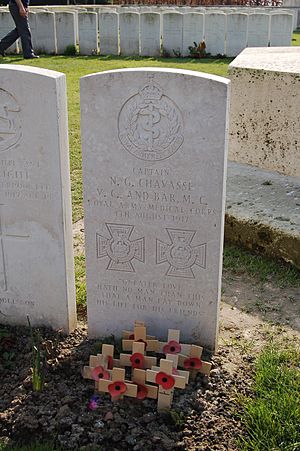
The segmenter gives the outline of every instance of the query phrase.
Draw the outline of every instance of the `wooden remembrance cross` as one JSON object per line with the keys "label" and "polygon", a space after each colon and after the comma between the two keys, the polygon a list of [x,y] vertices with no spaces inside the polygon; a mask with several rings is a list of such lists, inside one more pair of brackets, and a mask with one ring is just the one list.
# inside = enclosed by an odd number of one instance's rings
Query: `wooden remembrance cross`
{"label": "wooden remembrance cross", "polygon": [[120,354],[120,367],[130,367],[134,368],[143,369],[152,368],[152,366],[157,364],[157,358],[148,356],[145,355],[145,342],[133,342],[132,347],[132,354]]}
{"label": "wooden remembrance cross", "polygon": [[119,360],[113,359],[114,351],[114,345],[102,344],[102,353],[95,355],[91,355],[89,361],[89,366],[84,366],[83,371],[83,378],[95,380],[95,389],[98,390],[98,383],[99,379],[110,379],[112,367],[119,366]]}
{"label": "wooden remembrance cross", "polygon": [[123,398],[125,396],[136,398],[137,396],[137,392],[138,388],[136,384],[125,381],[125,369],[121,368],[114,368],[112,371],[112,381],[101,379],[98,382],[98,391],[105,393],[110,393],[112,401],[116,401]]}
{"label": "wooden remembrance cross", "polygon": [[[129,334],[129,338],[126,338],[122,340],[122,347],[124,351],[132,351],[132,347],[134,342],[144,342],[145,344],[145,351],[148,352],[154,351],[155,352],[157,351],[159,344],[158,340],[155,340],[151,335],[149,339],[146,333],[146,327],[140,323],[139,324],[139,325],[135,325],[134,330],[133,336]],[[129,333],[126,331],[124,331],[124,335]]]}

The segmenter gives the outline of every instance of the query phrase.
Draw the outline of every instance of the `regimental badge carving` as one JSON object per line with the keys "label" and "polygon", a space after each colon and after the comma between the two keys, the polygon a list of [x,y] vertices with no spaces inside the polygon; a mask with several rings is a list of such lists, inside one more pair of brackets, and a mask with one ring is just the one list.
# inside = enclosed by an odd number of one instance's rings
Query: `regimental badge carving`
{"label": "regimental badge carving", "polygon": [[187,278],[195,278],[195,277],[192,267],[196,265],[204,269],[206,268],[206,257],[207,243],[200,244],[192,247],[191,243],[197,231],[172,229],[166,228],[167,232],[172,243],[168,244],[157,239],[156,242],[156,264],[167,263],[170,265],[165,275],[169,276]]}
{"label": "regimental badge carving", "polygon": [[118,120],[119,139],[126,150],[139,159],[147,161],[160,161],[168,158],[176,152],[182,144],[184,139],[183,132],[183,122],[182,115],[178,107],[170,98],[163,94],[163,90],[153,79],[154,76],[149,76],[149,82],[141,88],[137,94],[127,100],[121,109]]}
{"label": "regimental badge carving", "polygon": [[134,240],[129,240],[134,229],[134,226],[130,225],[105,223],[106,227],[110,235],[109,238],[96,233],[97,258],[109,257],[109,262],[106,269],[108,270],[130,272],[136,272],[132,263],[134,259],[144,263],[145,261],[145,237]]}
{"label": "regimental badge carving", "polygon": [[0,151],[4,151],[8,150],[16,144],[17,144],[21,137],[20,108],[19,104],[16,100],[11,94],[4,90],[0,88]]}

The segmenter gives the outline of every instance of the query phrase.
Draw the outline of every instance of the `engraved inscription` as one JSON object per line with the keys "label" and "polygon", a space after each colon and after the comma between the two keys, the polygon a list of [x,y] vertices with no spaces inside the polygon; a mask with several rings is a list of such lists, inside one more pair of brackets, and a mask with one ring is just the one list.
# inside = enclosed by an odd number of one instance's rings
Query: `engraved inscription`
{"label": "engraved inscription", "polygon": [[4,90],[0,88],[0,151],[5,151],[17,144],[21,137],[21,133],[20,112],[20,107],[17,101],[11,94]]}
{"label": "engraved inscription", "polygon": [[109,262],[106,269],[108,270],[130,272],[135,272],[132,262],[135,259],[141,262],[145,263],[145,237],[130,241],[130,238],[135,226],[130,225],[105,223],[106,227],[111,237],[108,238],[97,233],[96,234],[97,258],[109,257]]}
{"label": "engraved inscription", "polygon": [[160,161],[168,158],[176,152],[182,144],[184,139],[183,132],[183,122],[182,115],[178,107],[170,98],[163,94],[162,88],[153,80],[153,76],[149,76],[149,82],[140,89],[138,93],[127,100],[121,109],[118,120],[119,139],[126,150],[139,159],[147,161]]}
{"label": "engraved inscription", "polygon": [[4,229],[2,218],[2,208],[5,205],[1,204],[0,205],[0,289],[3,291],[7,292],[8,290],[8,286],[7,263],[7,258],[5,248],[5,239],[13,238],[16,239],[28,239],[29,237],[28,235],[24,235],[10,234],[5,232]]}
{"label": "engraved inscription", "polygon": [[196,265],[204,269],[206,268],[206,252],[207,244],[205,243],[196,246],[192,246],[191,243],[197,231],[173,229],[167,228],[167,232],[171,241],[171,245],[157,239],[156,242],[156,263],[159,264],[167,262],[170,265],[166,273],[167,276],[187,278],[196,278],[192,269],[193,265]]}

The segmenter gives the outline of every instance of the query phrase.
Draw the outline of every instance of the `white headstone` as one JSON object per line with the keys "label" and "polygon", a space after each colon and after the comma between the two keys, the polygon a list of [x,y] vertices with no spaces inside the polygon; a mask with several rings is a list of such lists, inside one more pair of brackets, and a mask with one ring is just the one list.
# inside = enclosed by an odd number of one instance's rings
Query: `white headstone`
{"label": "white headstone", "polygon": [[248,30],[247,47],[267,47],[269,42],[270,14],[255,13],[253,14],[249,14],[248,23]]}
{"label": "white headstone", "polygon": [[97,54],[99,50],[98,37],[98,16],[96,12],[79,12],[78,17],[79,45],[80,53],[86,55]]}
{"label": "white headstone", "polygon": [[293,27],[293,15],[286,13],[281,14],[277,13],[271,14],[270,35],[270,46],[290,46],[292,37]]}
{"label": "white headstone", "polygon": [[140,54],[143,56],[160,56],[160,41],[161,37],[160,28],[160,13],[143,12],[140,16],[140,38],[141,50]]}
{"label": "white headstone", "polygon": [[225,53],[225,46],[226,24],[226,13],[217,13],[213,12],[205,14],[205,29],[204,36],[205,34],[206,51],[210,53],[213,57],[219,54],[224,55]]}
{"label": "white headstone", "polygon": [[55,13],[51,12],[37,12],[35,16],[35,26],[34,45],[34,49],[39,53],[53,54],[57,53],[56,35],[55,20]]}
{"label": "white headstone", "polygon": [[242,50],[246,48],[247,44],[247,36],[248,18],[248,14],[238,13],[233,13],[227,14],[227,20],[226,43],[225,52],[226,56],[230,57],[238,55]]}
{"label": "white headstone", "polygon": [[300,69],[300,47],[294,46],[280,48],[252,48],[246,49],[230,64],[231,92],[231,109],[229,158],[235,161],[282,173],[291,176],[300,177],[300,161],[299,142],[300,120],[300,91],[299,87]]}
{"label": "white headstone", "polygon": [[167,328],[181,329],[182,339],[201,343],[211,349],[215,348],[218,320],[222,251],[226,154],[227,92],[229,81],[219,77],[187,71],[146,68],[146,69],[111,71],[81,78],[81,108],[87,273],[88,319],[90,337],[119,335],[136,319],[146,321],[152,334],[166,339]]}
{"label": "white headstone", "polygon": [[115,12],[99,12],[99,25],[100,47],[100,53],[103,55],[119,55],[119,43],[118,45],[119,37],[119,14]]}
{"label": "white headstone", "polygon": [[183,16],[183,56],[189,56],[190,54],[189,50],[189,46],[193,47],[195,41],[197,45],[203,40],[204,30],[204,14],[200,13],[185,13]]}
{"label": "white headstone", "polygon": [[76,314],[72,238],[71,205],[65,75],[48,70],[16,65],[0,65],[1,93],[1,112],[0,149],[1,153],[0,188],[0,322],[8,324],[27,324],[27,314],[33,324],[45,325],[63,329],[67,333],[76,326]]}
{"label": "white headstone", "polygon": [[182,55],[183,47],[183,14],[178,12],[170,12],[163,13],[162,18],[163,22],[162,29],[162,40],[163,52],[166,52],[172,57],[179,55]]}
{"label": "white headstone", "polygon": [[130,56],[139,55],[139,19],[140,15],[136,12],[125,12],[119,14],[120,43],[120,54],[126,56]]}
{"label": "white headstone", "polygon": [[68,46],[75,46],[76,44],[75,16],[75,13],[71,12],[55,12],[56,28],[57,50],[57,54],[63,54]]}

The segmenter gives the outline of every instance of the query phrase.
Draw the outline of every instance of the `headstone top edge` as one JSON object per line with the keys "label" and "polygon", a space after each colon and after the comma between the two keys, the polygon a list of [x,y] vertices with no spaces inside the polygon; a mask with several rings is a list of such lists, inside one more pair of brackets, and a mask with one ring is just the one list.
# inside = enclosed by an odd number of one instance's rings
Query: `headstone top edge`
{"label": "headstone top edge", "polygon": [[99,72],[87,75],[80,78],[81,83],[89,80],[90,78],[103,76],[113,74],[117,75],[120,74],[132,73],[133,74],[145,72],[152,72],[158,74],[173,74],[191,76],[216,82],[229,86],[230,84],[230,79],[223,77],[206,73],[195,71],[180,69],[170,69],[151,67],[142,67],[144,68],[126,69],[121,69]]}
{"label": "headstone top edge", "polygon": [[8,64],[10,65],[4,64],[0,64],[0,70],[3,70],[23,72],[30,73],[43,76],[50,78],[58,79],[62,77],[65,77],[65,74],[60,72],[47,69],[30,66],[20,65]]}
{"label": "headstone top edge", "polygon": [[231,72],[235,69],[241,69],[262,70],[270,72],[295,73],[300,73],[300,48],[286,47],[262,47],[256,48],[254,47],[243,50],[229,65],[229,72]]}

